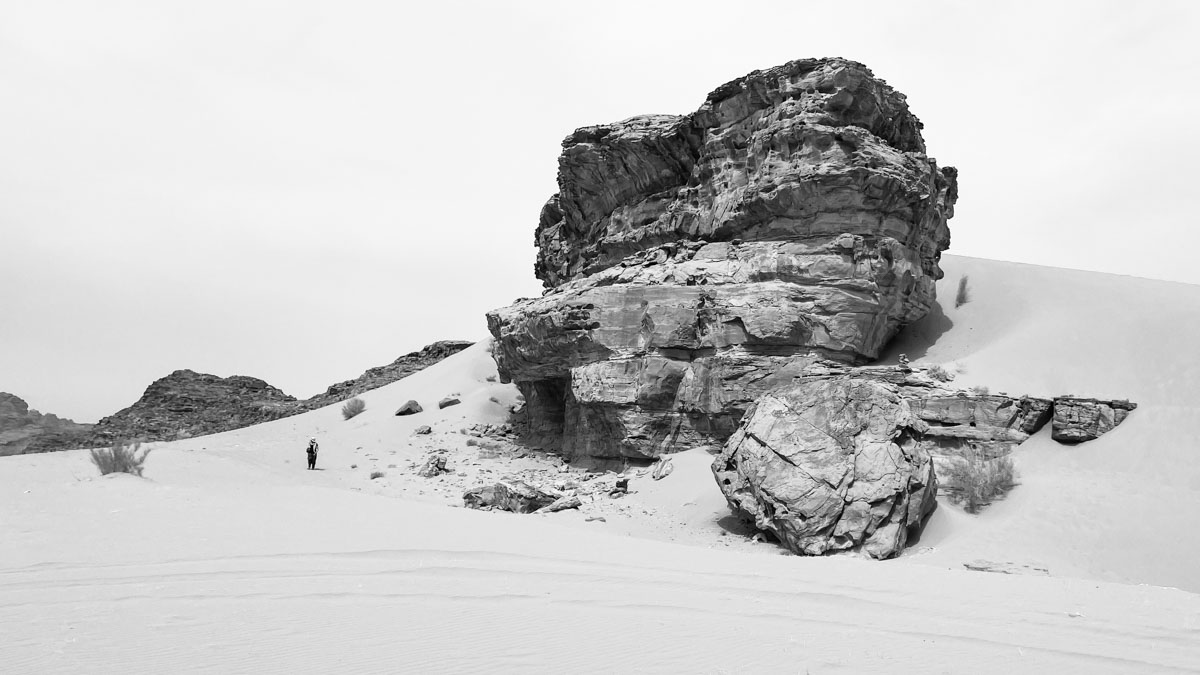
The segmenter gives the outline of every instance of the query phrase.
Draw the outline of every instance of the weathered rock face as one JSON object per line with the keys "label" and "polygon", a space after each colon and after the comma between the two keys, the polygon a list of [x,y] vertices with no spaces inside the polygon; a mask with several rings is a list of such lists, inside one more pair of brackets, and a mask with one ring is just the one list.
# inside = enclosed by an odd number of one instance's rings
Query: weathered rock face
{"label": "weathered rock face", "polygon": [[1107,401],[1087,398],[1060,397],[1054,399],[1052,433],[1053,440],[1068,443],[1079,443],[1095,439],[1122,423],[1131,411],[1137,407],[1135,403],[1122,400]]}
{"label": "weathered rock face", "polygon": [[324,392],[302,402],[302,410],[312,410],[343,401],[359,394],[381,387],[409,376],[471,346],[473,342],[452,340],[436,342],[426,346],[420,350],[403,355],[390,364],[369,369],[354,380],[348,380],[331,386]]}
{"label": "weathered rock face", "polygon": [[22,454],[44,439],[55,439],[73,434],[87,433],[91,429],[91,425],[81,424],[49,414],[44,414],[30,408],[24,400],[12,394],[0,392],[0,456]]}
{"label": "weathered rock face", "polygon": [[933,301],[940,254],[949,244],[948,223],[957,194],[955,170],[941,169],[924,152],[919,122],[908,110],[903,97],[858,63],[839,59],[810,59],[751,74],[714,90],[698,111],[686,116],[649,116],[578,130],[564,141],[559,164],[559,191],[543,209],[536,236],[539,251],[536,272],[549,290],[542,298],[522,301],[487,315],[501,377],[516,382],[526,398],[535,441],[570,455],[653,457],[682,445],[725,440],[756,395],[790,379],[786,371],[795,356],[812,353],[847,362],[871,360],[902,325],[924,316]]}
{"label": "weathered rock face", "polygon": [[138,439],[146,441],[162,441],[220,432],[285,417],[297,411],[298,403],[295,398],[257,378],[243,376],[221,377],[180,369],[152,383],[141,398],[131,406],[99,421],[87,441],[87,445],[94,447],[109,445],[119,439]]}
{"label": "weathered rock face", "polygon": [[734,512],[753,521],[757,528],[773,533],[792,552],[810,555],[861,549],[876,558],[895,557],[936,504],[936,479],[931,458],[919,442],[928,426],[915,415],[895,385],[867,378],[817,379],[771,392],[758,400],[712,465],[717,482]]}

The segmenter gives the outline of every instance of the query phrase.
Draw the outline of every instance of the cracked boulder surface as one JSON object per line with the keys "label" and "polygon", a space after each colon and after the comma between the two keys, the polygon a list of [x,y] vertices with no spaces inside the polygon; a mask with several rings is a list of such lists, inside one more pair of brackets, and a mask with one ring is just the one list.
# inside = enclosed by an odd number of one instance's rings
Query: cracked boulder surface
{"label": "cracked boulder surface", "polygon": [[940,254],[950,243],[948,225],[957,195],[956,172],[927,157],[918,122],[901,95],[858,63],[842,59],[803,59],[741,77],[712,91],[698,110],[688,115],[653,115],[579,129],[565,139],[559,160],[558,191],[543,208],[535,236],[538,252],[535,271],[547,289],[544,295],[487,314],[501,379],[515,382],[526,397],[533,443],[571,457],[650,458],[698,444],[724,442],[756,396],[790,379],[810,353],[849,364],[873,360],[901,326],[925,316],[934,301]]}
{"label": "cracked boulder surface", "polygon": [[935,507],[937,486],[932,459],[919,441],[929,426],[915,415],[896,385],[874,379],[845,377],[834,379],[815,379],[771,392],[758,400],[713,462],[714,476],[734,513],[773,535],[794,554],[817,555],[840,551],[862,551],[879,560],[897,555]]}
{"label": "cracked boulder surface", "polygon": [[1106,400],[1064,396],[1054,399],[1052,429],[1052,438],[1058,442],[1074,444],[1093,440],[1106,433],[1122,423],[1137,404],[1126,400]]}

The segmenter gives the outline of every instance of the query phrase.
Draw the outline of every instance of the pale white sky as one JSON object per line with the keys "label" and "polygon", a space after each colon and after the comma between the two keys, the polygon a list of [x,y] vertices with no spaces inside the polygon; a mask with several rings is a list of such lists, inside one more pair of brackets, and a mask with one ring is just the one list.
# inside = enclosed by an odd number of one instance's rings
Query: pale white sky
{"label": "pale white sky", "polygon": [[648,113],[688,113],[712,88],[752,70],[807,56],[843,56],[863,62],[909,97],[933,157],[960,170],[960,194],[950,253],[1200,283],[1194,200],[1200,154],[1200,2],[1154,2],[571,2],[199,1],[0,2],[0,387],[43,411],[92,422],[135,401],[150,382],[178,368],[258,377],[303,398],[437,339],[486,337],[484,311],[541,291],[533,275],[533,234],[540,208],[553,191],[560,140],[577,127]]}

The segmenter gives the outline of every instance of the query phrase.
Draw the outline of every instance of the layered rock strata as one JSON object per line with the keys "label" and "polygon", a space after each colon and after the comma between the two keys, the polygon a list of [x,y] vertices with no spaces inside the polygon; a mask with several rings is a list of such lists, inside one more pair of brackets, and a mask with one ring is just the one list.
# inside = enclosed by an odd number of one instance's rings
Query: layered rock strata
{"label": "layered rock strata", "polygon": [[1053,413],[1052,438],[1057,441],[1071,444],[1094,440],[1123,422],[1132,410],[1136,409],[1136,404],[1126,400],[1103,400],[1073,397],[1059,397],[1054,400]]}
{"label": "layered rock strata", "polygon": [[697,112],[683,116],[656,115],[580,129],[565,140],[559,163],[559,191],[544,207],[537,230],[537,275],[549,289],[542,298],[525,300],[487,315],[502,379],[516,382],[526,399],[532,442],[573,456],[650,458],[686,445],[726,440],[754,398],[790,378],[795,356],[811,353],[845,362],[872,360],[900,327],[930,310],[957,191],[955,170],[939,168],[925,153],[919,122],[908,110],[904,97],[857,63],[840,59],[805,59],[748,75],[715,89]]}

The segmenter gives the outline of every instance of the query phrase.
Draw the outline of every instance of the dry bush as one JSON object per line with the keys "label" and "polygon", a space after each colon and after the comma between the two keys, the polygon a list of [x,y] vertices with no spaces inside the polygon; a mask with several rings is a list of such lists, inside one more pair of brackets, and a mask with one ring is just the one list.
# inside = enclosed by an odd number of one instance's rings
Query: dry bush
{"label": "dry bush", "polygon": [[955,309],[971,301],[971,292],[969,286],[969,277],[965,275],[960,278],[957,289],[955,300]]}
{"label": "dry bush", "polygon": [[373,471],[370,475],[370,479],[374,480],[375,479],[383,478],[386,474],[382,471]]}
{"label": "dry bush", "polygon": [[148,448],[139,453],[141,442],[126,443],[122,440],[116,440],[111,448],[91,449],[91,459],[103,475],[115,473],[126,473],[138,476],[142,476],[144,462],[152,449]]}
{"label": "dry bush", "polygon": [[348,420],[356,416],[364,411],[366,407],[365,402],[356,397],[347,401],[342,408],[342,414],[345,420]]}
{"label": "dry bush", "polygon": [[960,505],[969,513],[977,513],[989,504],[1001,498],[1016,485],[1012,459],[1006,456],[986,460],[976,450],[967,450],[962,457],[951,458],[947,464],[944,476],[939,476],[951,500]]}
{"label": "dry bush", "polygon": [[942,382],[947,382],[953,379],[953,375],[940,365],[933,365],[928,368],[927,372],[930,377]]}

